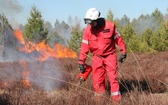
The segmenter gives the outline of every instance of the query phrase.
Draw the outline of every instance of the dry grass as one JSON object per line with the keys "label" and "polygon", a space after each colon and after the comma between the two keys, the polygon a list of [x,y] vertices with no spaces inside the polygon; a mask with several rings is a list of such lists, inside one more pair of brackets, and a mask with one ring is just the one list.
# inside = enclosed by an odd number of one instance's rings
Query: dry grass
{"label": "dry grass", "polygon": [[[94,93],[92,85],[92,79],[90,75],[87,81],[86,81],[80,86],[76,85],[79,83],[77,76],[79,72],[77,68],[77,59],[59,59],[55,60],[51,60],[44,62],[24,62],[19,61],[11,62],[0,62],[0,105],[109,105],[114,103],[110,99],[108,89],[106,94],[100,102],[94,97]],[[168,105],[167,95],[168,96],[167,90],[168,92],[168,52],[159,52],[161,53],[149,54],[137,54],[129,53],[127,59],[124,64],[119,64],[119,78],[121,89],[122,94],[122,98],[121,105]],[[31,86],[25,86],[22,80],[24,79],[23,72],[26,70],[30,71],[29,76]]]}

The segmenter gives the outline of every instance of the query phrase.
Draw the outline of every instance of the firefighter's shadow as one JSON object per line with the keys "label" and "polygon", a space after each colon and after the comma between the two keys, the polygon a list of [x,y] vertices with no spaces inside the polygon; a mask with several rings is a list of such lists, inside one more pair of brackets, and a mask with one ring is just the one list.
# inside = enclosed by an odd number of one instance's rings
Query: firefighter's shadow
{"label": "firefighter's shadow", "polygon": [[140,80],[142,81],[136,80],[120,80],[120,90],[122,94],[133,91],[138,91],[143,92],[141,91],[148,92],[151,90],[151,89],[147,81],[145,80]]}
{"label": "firefighter's shadow", "polygon": [[[119,80],[121,94],[127,93],[133,91],[138,91],[143,92],[141,91],[148,92],[151,90],[151,89],[147,81],[145,80],[137,81],[139,80]],[[110,87],[110,83],[108,80],[106,88],[107,92],[111,92],[110,91],[112,87]]]}

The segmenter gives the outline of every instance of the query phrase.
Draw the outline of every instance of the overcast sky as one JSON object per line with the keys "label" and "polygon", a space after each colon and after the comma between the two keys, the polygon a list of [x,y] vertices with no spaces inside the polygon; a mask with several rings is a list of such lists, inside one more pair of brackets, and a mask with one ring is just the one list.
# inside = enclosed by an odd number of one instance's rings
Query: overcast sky
{"label": "overcast sky", "polygon": [[124,16],[122,15],[127,15],[130,19],[137,18],[142,14],[147,15],[145,14],[150,14],[157,8],[164,14],[168,13],[167,9],[168,7],[168,0],[0,0],[0,13],[4,13],[7,17],[10,23],[15,27],[19,24],[23,24],[23,25],[27,22],[27,18],[30,17],[30,10],[34,4],[41,13],[44,20],[45,21],[49,21],[53,25],[57,18],[59,21],[63,21],[67,22],[70,15],[73,18],[78,17],[83,23],[83,19],[85,16],[86,12],[89,8],[94,7],[98,9],[101,13],[102,17],[106,17],[108,10],[111,9],[114,15],[114,18],[121,18]]}

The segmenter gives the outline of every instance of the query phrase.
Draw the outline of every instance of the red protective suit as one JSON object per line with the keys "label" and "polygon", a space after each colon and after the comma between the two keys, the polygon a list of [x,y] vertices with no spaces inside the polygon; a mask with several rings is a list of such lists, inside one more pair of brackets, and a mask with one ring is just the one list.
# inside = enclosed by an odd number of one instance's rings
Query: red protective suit
{"label": "red protective suit", "polygon": [[87,57],[87,55],[89,51],[92,53],[93,53],[92,62],[92,66],[93,70],[92,74],[93,80],[93,86],[96,94],[100,94],[105,93],[105,84],[106,72],[108,76],[110,81],[111,89],[111,96],[116,96],[120,95],[119,86],[118,79],[117,81],[118,71],[117,73],[118,68],[117,63],[116,48],[116,44],[120,47],[120,51],[122,54],[126,53],[126,45],[122,37],[118,31],[117,31],[115,26],[114,23],[106,20],[104,26],[93,28],[92,29],[90,25],[88,25],[84,32],[84,35],[82,41],[81,50],[79,58],[79,64],[85,64],[85,61]]}

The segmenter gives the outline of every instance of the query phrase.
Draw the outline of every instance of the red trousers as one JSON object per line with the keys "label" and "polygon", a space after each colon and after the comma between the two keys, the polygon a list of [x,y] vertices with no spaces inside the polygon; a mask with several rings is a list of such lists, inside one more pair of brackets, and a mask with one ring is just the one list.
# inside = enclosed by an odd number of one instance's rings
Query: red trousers
{"label": "red trousers", "polygon": [[93,85],[95,92],[95,93],[100,94],[105,93],[106,77],[107,75],[110,81],[111,91],[111,96],[115,96],[120,95],[119,86],[118,79],[117,81],[118,73],[117,56],[115,53],[113,54],[111,54],[105,57],[101,57],[97,55],[94,55],[92,58],[92,66],[93,70],[92,75],[93,81]]}

